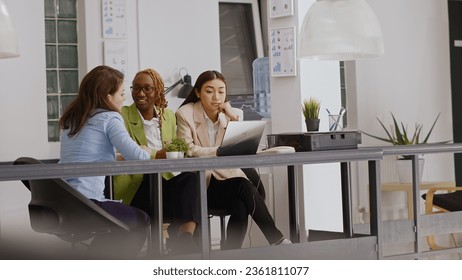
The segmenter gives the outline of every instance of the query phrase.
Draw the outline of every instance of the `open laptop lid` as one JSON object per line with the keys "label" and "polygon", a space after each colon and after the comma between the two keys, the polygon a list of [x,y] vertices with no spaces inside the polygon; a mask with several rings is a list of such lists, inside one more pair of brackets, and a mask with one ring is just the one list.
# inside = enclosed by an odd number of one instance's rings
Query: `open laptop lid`
{"label": "open laptop lid", "polygon": [[217,156],[245,155],[256,154],[261,138],[263,134],[266,123],[265,121],[230,121],[226,129],[224,137],[220,146],[217,152]]}

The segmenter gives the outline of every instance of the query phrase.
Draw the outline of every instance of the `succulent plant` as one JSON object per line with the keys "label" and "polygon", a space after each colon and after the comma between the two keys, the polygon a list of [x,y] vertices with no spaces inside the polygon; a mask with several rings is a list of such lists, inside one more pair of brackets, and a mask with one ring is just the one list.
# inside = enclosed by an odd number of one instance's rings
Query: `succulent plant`
{"label": "succulent plant", "polygon": [[[405,126],[401,121],[400,126],[393,113],[390,113],[392,117],[393,121],[393,125],[390,126],[390,131],[378,117],[377,119],[382,127],[385,131],[388,138],[372,135],[363,131],[360,131],[366,135],[367,135],[376,139],[391,143],[394,145],[406,145],[423,144],[427,143],[440,114],[436,118],[426,136],[422,140],[421,136],[423,125],[415,123],[415,129],[413,134],[408,132],[407,126]],[[450,141],[448,141],[437,142],[440,143],[446,143]]]}

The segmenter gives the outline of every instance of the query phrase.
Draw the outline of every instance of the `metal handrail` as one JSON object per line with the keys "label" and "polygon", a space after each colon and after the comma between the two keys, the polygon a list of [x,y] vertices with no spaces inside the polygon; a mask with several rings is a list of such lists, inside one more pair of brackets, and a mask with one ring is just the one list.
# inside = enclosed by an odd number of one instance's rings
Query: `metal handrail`
{"label": "metal handrail", "polygon": [[196,171],[214,169],[241,168],[272,166],[277,166],[339,162],[346,162],[366,160],[379,160],[383,158],[383,154],[381,149],[366,149],[337,150],[333,151],[301,152],[286,154],[272,154],[222,157],[209,157],[177,159],[147,160],[119,161],[115,162],[95,163],[69,163],[57,164],[23,165],[0,164],[0,181],[28,179],[59,178],[82,176],[94,176],[128,174],[142,174],[183,171]]}

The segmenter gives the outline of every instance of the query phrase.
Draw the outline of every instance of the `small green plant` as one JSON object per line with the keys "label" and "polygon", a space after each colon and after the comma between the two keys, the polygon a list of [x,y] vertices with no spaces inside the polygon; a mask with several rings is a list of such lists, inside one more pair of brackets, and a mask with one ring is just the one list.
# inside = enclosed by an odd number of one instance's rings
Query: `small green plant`
{"label": "small green plant", "polygon": [[165,150],[168,152],[174,152],[172,151],[182,152],[185,154],[189,151],[189,147],[185,140],[182,138],[174,138],[169,142],[165,142]]}
{"label": "small green plant", "polygon": [[307,119],[319,119],[320,105],[320,101],[312,97],[311,96],[309,100],[304,100],[302,106],[301,105],[302,112],[306,120]]}
{"label": "small green plant", "polygon": [[[392,113],[390,113],[392,117],[393,121],[393,125],[390,126],[390,130],[388,130],[381,120],[378,117],[377,119],[382,127],[385,131],[388,138],[372,135],[363,131],[360,131],[366,135],[367,135],[376,139],[391,143],[394,145],[407,145],[422,144],[426,144],[440,115],[437,116],[426,136],[421,141],[421,136],[423,125],[415,123],[415,129],[413,134],[409,134],[407,127],[401,121],[400,126]],[[437,142],[440,143],[446,143],[450,141],[448,141]]]}

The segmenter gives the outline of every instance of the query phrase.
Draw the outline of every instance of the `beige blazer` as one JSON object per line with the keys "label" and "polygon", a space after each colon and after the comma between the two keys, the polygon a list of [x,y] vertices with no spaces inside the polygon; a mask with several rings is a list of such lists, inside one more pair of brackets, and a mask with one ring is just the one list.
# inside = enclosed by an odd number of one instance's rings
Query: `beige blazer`
{"label": "beige blazer", "polygon": [[[216,156],[217,149],[222,141],[229,119],[225,114],[220,113],[219,118],[219,127],[215,143],[209,143],[208,130],[204,110],[200,102],[189,103],[181,107],[176,111],[177,125],[177,137],[183,137],[189,145],[189,149],[188,156],[193,157],[211,157]],[[209,185],[212,173],[216,179],[221,180],[236,177],[242,177],[247,178],[243,171],[240,169],[219,169],[206,171],[206,177],[207,185]]]}

